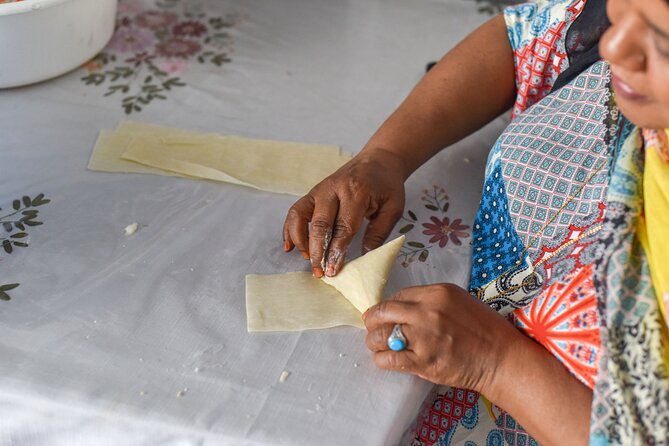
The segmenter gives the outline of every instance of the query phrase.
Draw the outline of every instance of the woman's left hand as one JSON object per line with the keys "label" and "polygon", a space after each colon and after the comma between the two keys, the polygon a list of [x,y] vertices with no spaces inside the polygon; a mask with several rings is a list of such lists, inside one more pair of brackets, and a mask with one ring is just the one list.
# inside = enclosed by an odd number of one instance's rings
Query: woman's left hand
{"label": "woman's left hand", "polygon": [[[495,383],[495,377],[508,360],[514,343],[528,340],[504,318],[463,289],[453,284],[436,284],[403,289],[387,300],[369,309],[364,318],[368,333],[366,339],[367,346],[373,352],[376,365],[381,368],[415,374],[431,382],[475,390],[485,395]],[[400,324],[407,342],[406,350],[396,352],[388,349],[387,340],[395,324]]]}

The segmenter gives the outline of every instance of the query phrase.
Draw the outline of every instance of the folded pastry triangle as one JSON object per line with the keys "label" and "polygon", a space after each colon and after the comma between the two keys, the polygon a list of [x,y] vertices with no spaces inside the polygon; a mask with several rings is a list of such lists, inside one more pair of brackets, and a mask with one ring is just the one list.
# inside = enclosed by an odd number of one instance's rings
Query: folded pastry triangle
{"label": "folded pastry triangle", "polygon": [[392,267],[404,242],[405,236],[403,235],[391,241],[346,264],[335,277],[324,276],[321,280],[334,287],[362,313],[382,300],[385,286]]}

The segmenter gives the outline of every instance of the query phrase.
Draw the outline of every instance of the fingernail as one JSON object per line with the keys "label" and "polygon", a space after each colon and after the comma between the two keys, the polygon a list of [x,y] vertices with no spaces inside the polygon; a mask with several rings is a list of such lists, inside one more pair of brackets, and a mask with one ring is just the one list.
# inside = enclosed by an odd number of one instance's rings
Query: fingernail
{"label": "fingernail", "polygon": [[319,267],[313,267],[312,270],[313,275],[317,278],[321,278],[324,275],[322,269]]}
{"label": "fingernail", "polygon": [[333,261],[332,263],[332,259],[330,255],[329,257],[330,257],[327,263],[326,262],[326,267],[324,270],[326,276],[330,277],[334,276],[334,272],[335,266]]}
{"label": "fingernail", "polygon": [[336,250],[330,252],[328,256],[326,275],[330,277],[334,276],[336,273],[336,269],[340,261],[342,252],[338,249],[334,249]]}
{"label": "fingernail", "polygon": [[366,319],[369,309],[365,311],[362,315],[363,322]]}
{"label": "fingernail", "polygon": [[303,252],[301,252],[301,254],[305,260],[310,260],[310,258],[308,254],[309,253]]}
{"label": "fingernail", "polygon": [[289,251],[290,247],[289,243],[286,241],[284,241],[283,248],[285,252]]}

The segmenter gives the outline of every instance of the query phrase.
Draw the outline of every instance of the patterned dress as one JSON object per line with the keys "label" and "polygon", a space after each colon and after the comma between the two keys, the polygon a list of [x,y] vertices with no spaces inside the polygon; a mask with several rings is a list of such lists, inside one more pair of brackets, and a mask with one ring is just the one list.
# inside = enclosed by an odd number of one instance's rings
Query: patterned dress
{"label": "patterned dress", "polygon": [[[504,12],[516,70],[517,95],[510,124],[496,142],[488,158],[480,207],[474,224],[470,292],[515,323],[518,328],[544,346],[579,380],[595,391],[591,444],[666,444],[669,431],[669,381],[661,347],[663,321],[654,297],[648,271],[628,264],[632,242],[622,246],[614,237],[634,222],[620,223],[627,210],[616,204],[612,211],[611,188],[620,183],[630,188],[631,176],[622,178],[629,170],[630,156],[620,158],[629,151],[643,152],[644,140],[629,122],[616,114],[610,90],[608,66],[604,61],[595,62],[557,90],[553,87],[559,75],[569,68],[567,34],[587,4],[585,0],[547,0],[509,7]],[[404,445],[528,445],[537,444],[511,416],[474,391],[437,386],[427,400],[413,427],[406,434]],[[643,414],[618,409],[629,405],[630,394],[614,382],[619,378],[640,391],[634,397],[643,396]],[[649,354],[646,335],[652,338],[655,361],[642,362],[640,355]],[[604,342],[615,342],[621,351],[605,353]],[[641,373],[648,366],[654,375],[635,376],[631,370]],[[606,285],[615,287],[613,303]],[[633,331],[637,336],[632,344],[625,344]],[[618,302],[621,292],[627,292],[629,299]],[[620,356],[630,354],[632,365]],[[633,281],[622,279],[631,273]],[[611,370],[619,375],[612,381]],[[647,322],[651,327],[638,331]]]}

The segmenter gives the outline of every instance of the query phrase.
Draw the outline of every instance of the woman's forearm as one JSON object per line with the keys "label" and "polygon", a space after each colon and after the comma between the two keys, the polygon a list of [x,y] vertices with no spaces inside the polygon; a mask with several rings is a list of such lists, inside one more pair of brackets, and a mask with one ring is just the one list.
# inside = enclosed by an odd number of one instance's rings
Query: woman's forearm
{"label": "woman's forearm", "polygon": [[529,338],[521,336],[521,340],[514,343],[504,361],[497,367],[495,376],[488,389],[482,389],[482,393],[491,401],[509,413],[543,446],[560,445],[580,446],[588,444],[590,413],[592,398],[592,391],[578,380],[547,350]]}
{"label": "woman's forearm", "polygon": [[377,153],[390,152],[398,157],[404,165],[405,178],[443,148],[456,142],[478,129],[511,107],[515,98],[515,84],[513,54],[507,35],[504,18],[500,15],[485,23],[444,56],[423,78],[399,107],[384,123],[371,138],[360,155],[373,156]]}

